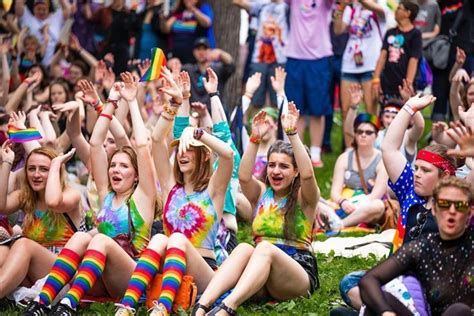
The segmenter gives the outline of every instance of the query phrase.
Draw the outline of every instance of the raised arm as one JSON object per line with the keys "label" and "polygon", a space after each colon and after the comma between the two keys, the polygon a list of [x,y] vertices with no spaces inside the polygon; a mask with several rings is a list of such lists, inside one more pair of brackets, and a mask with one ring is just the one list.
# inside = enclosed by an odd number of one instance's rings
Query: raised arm
{"label": "raised arm", "polygon": [[462,107],[463,105],[460,92],[464,84],[468,84],[470,80],[469,76],[464,69],[458,69],[453,77],[451,82],[450,93],[449,97],[450,105],[453,115],[454,120],[460,120],[459,113],[459,107]]}
{"label": "raised arm", "polygon": [[218,78],[215,72],[209,67],[207,69],[208,79],[203,79],[204,88],[205,88],[207,92],[210,96],[211,112],[212,120],[214,124],[224,121],[227,121],[227,119],[219,97],[218,88]]}
{"label": "raised arm", "polygon": [[[345,2],[341,0],[341,5],[337,7],[335,11],[334,10],[334,15],[333,30],[336,35],[339,35],[347,31],[348,24],[343,21],[343,17],[346,7]],[[348,8],[351,9],[351,7]]]}
{"label": "raised arm", "polygon": [[351,84],[349,88],[350,98],[350,107],[343,124],[344,136],[346,139],[346,143],[351,144],[353,140],[354,136],[354,129],[353,125],[356,117],[357,117],[359,105],[360,105],[362,100],[363,94],[362,88],[360,84]]}
{"label": "raised arm", "polygon": [[387,131],[382,144],[382,153],[383,161],[389,177],[392,182],[396,182],[403,170],[406,164],[406,159],[399,150],[403,140],[404,134],[407,129],[411,118],[416,112],[421,110],[430,104],[434,102],[436,98],[431,95],[426,95],[422,97],[420,95],[416,95],[408,100],[401,110],[393,120]]}
{"label": "raised arm", "polygon": [[135,137],[137,154],[140,159],[138,159],[139,178],[138,187],[142,194],[141,198],[146,199],[154,203],[156,196],[156,184],[153,165],[153,162],[149,147],[145,125],[141,116],[137,100],[136,100],[138,88],[138,79],[128,72],[126,72],[121,74],[121,78],[124,84],[120,88],[120,94],[128,103],[131,116],[133,131]]}
{"label": "raised arm", "polygon": [[[311,159],[298,135],[296,126],[299,118],[299,112],[293,102],[290,102],[288,106],[288,113],[282,115],[282,126],[291,143],[295,157],[296,162],[299,173],[301,184],[301,189],[300,189],[302,201],[302,205],[307,206],[305,209],[305,215],[309,218],[314,218],[316,207],[320,197],[320,191],[316,181]],[[311,212],[309,215],[308,210]]]}
{"label": "raised arm", "polygon": [[232,4],[237,6],[242,9],[247,10],[245,11],[249,12],[251,8],[251,2],[250,4],[249,0],[232,0]]}
{"label": "raised arm", "polygon": [[[95,157],[91,161],[92,174],[98,191],[101,206],[105,197],[109,190],[108,169],[105,167],[108,166],[108,159],[103,144],[107,134],[110,124],[111,118],[114,112],[115,108],[114,104],[111,102],[107,102],[97,120],[89,142],[91,147],[91,157]],[[120,97],[119,90],[119,83],[115,83],[109,94],[108,101],[118,102]],[[82,81],[79,84],[85,95],[93,88],[92,82]]]}
{"label": "raised arm", "polygon": [[29,77],[28,77],[19,85],[11,96],[9,96],[8,101],[5,107],[6,114],[7,113],[11,113],[16,111],[20,104],[28,88],[32,85],[38,80],[41,80],[41,76],[40,72],[36,72]]}
{"label": "raised arm", "polygon": [[78,155],[83,164],[89,168],[90,150],[90,146],[81,131],[81,120],[79,108],[76,108],[68,117],[66,127],[66,131],[71,141],[73,147],[75,148]]}
{"label": "raised arm", "polygon": [[13,163],[15,156],[15,154],[11,148],[12,143],[8,140],[3,143],[2,148],[0,166],[0,181],[3,185],[0,185],[0,214],[8,215],[18,210],[20,206],[19,190],[15,191],[8,195],[8,186],[10,173]]}
{"label": "raised arm", "polygon": [[[172,171],[172,167],[169,158],[169,151],[167,143],[167,137],[173,126],[174,120],[179,108],[179,106],[183,101],[183,97],[181,89],[177,85],[168,69],[165,69],[161,72],[165,81],[163,86],[160,90],[161,96],[160,98],[163,103],[163,111],[152,133],[153,147],[153,156],[156,168],[158,178],[162,191],[163,197],[167,197],[170,190],[175,183]],[[173,98],[171,104],[170,102],[169,97]]]}
{"label": "raised arm", "polygon": [[95,69],[94,69],[97,65],[98,64],[98,60],[91,54],[88,51],[81,47],[80,43],[77,37],[73,34],[70,35],[70,40],[69,45],[70,49],[76,52],[91,68],[90,72],[89,77],[92,77],[92,75],[95,71]]}
{"label": "raised arm", "polygon": [[78,191],[71,189],[67,189],[63,190],[61,186],[60,174],[64,164],[74,155],[76,149],[72,148],[67,154],[61,154],[54,158],[51,162],[50,168],[45,190],[45,202],[47,207],[54,212],[61,213],[67,213],[77,209],[81,198],[80,194]]}
{"label": "raised arm", "polygon": [[379,4],[375,1],[371,0],[360,0],[360,2],[365,9],[372,11],[380,17],[380,18],[385,19],[385,11],[383,6]]}
{"label": "raised arm", "polygon": [[[25,124],[26,118],[26,114],[22,111],[16,113],[15,112],[11,113],[10,116],[9,125],[11,124],[20,129],[25,129],[27,128]],[[25,150],[25,154],[27,155],[33,150],[36,148],[42,147],[41,146],[38,140],[30,140],[32,141],[27,141],[22,143],[23,146]]]}
{"label": "raised arm", "polygon": [[6,104],[8,100],[9,90],[10,77],[10,73],[8,61],[8,52],[10,45],[8,41],[5,43],[0,44],[0,55],[2,66],[2,76],[1,80],[2,80],[1,84],[3,93],[2,93],[0,101],[0,105],[2,106]]}
{"label": "raised arm", "polygon": [[252,174],[253,168],[255,164],[258,148],[263,135],[268,131],[269,125],[266,119],[266,114],[264,111],[260,111],[254,118],[252,124],[252,131],[249,144],[246,147],[241,160],[238,174],[241,187],[244,194],[251,204],[253,209],[261,195],[265,189],[265,184],[255,178]]}

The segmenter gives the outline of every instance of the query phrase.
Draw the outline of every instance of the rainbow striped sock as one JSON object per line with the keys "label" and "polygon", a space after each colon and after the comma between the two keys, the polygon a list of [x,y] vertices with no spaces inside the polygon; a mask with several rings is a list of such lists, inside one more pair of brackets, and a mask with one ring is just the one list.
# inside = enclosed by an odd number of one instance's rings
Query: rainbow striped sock
{"label": "rainbow striped sock", "polygon": [[95,250],[87,250],[85,254],[76,276],[70,289],[64,297],[68,299],[71,303],[71,307],[75,309],[83,295],[92,288],[98,278],[102,274],[105,264],[106,259],[105,255]]}
{"label": "rainbow striped sock", "polygon": [[75,252],[69,249],[64,248],[59,254],[55,262],[51,271],[48,276],[39,296],[39,303],[44,305],[49,306],[66,283],[70,281],[76,272],[80,262],[80,256]]}
{"label": "rainbow striped sock", "polygon": [[180,287],[182,278],[186,270],[186,257],[185,252],[180,249],[176,248],[169,248],[166,253],[163,271],[163,276],[161,292],[158,302],[158,304],[162,303],[171,315],[172,305],[176,294]]}
{"label": "rainbow striped sock", "polygon": [[147,248],[143,252],[138,260],[137,265],[132,275],[130,280],[125,294],[121,302],[123,305],[134,308],[146,288],[157,273],[160,265],[161,257],[158,253],[151,249]]}

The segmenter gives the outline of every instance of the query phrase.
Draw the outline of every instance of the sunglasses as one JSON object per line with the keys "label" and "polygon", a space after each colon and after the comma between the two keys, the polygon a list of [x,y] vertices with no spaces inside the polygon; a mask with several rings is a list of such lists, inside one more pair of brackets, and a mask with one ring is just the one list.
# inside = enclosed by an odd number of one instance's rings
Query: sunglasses
{"label": "sunglasses", "polygon": [[436,202],[437,207],[441,209],[448,210],[453,204],[457,212],[466,212],[470,209],[470,205],[468,201],[453,201],[441,199],[437,199]]}
{"label": "sunglasses", "polygon": [[371,130],[363,130],[357,129],[355,132],[356,135],[361,135],[366,134],[364,135],[370,136],[376,133],[375,131]]}
{"label": "sunglasses", "polygon": [[409,231],[409,234],[412,239],[415,239],[419,237],[426,223],[428,215],[428,211],[422,211],[424,212],[419,212],[416,216],[416,226],[412,227]]}

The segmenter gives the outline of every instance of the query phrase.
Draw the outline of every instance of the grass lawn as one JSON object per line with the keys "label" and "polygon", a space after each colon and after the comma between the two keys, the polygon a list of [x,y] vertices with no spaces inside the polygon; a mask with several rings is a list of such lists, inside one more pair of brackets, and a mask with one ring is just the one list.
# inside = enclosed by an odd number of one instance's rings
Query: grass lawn
{"label": "grass lawn", "polygon": [[[261,305],[255,304],[245,304],[238,309],[239,315],[306,315],[310,316],[323,315],[328,315],[330,308],[343,304],[339,294],[339,282],[344,275],[352,271],[361,270],[365,270],[375,265],[377,261],[374,257],[364,258],[346,258],[331,256],[317,255],[320,282],[322,286],[309,298],[301,298],[285,302]],[[322,169],[315,169],[317,179],[323,197],[329,197],[330,187],[331,186],[333,167],[338,155],[341,153],[342,139],[342,128],[339,122],[339,116],[337,114],[332,134],[333,153],[323,155],[323,159],[325,167]],[[99,304],[95,303],[80,312],[84,315],[114,315],[115,308],[113,304]],[[239,231],[238,235],[239,241],[251,242],[251,233],[250,226],[244,223],[239,225]],[[426,121],[425,133],[431,130],[431,121]],[[140,308],[136,315],[147,315],[145,308]],[[12,310],[1,315],[19,315],[19,312]],[[426,144],[426,139],[424,135],[421,141],[422,145]],[[429,115],[424,113],[426,118]],[[188,315],[183,312],[182,315]]]}

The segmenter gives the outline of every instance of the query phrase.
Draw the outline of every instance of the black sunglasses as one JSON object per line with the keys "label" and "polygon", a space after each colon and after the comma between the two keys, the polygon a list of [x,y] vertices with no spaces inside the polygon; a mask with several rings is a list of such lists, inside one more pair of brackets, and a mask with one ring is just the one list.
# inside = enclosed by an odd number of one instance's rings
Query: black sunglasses
{"label": "black sunglasses", "polygon": [[409,234],[412,239],[415,239],[419,237],[427,220],[429,210],[426,211],[420,212],[416,215],[416,226],[412,227],[409,231]]}
{"label": "black sunglasses", "polygon": [[360,135],[365,134],[368,136],[370,136],[376,133],[375,131],[369,130],[362,130],[358,129],[355,131],[356,135]]}
{"label": "black sunglasses", "polygon": [[468,201],[454,201],[442,199],[437,199],[436,202],[437,207],[441,209],[448,210],[453,204],[457,212],[466,212],[470,209],[470,205]]}

